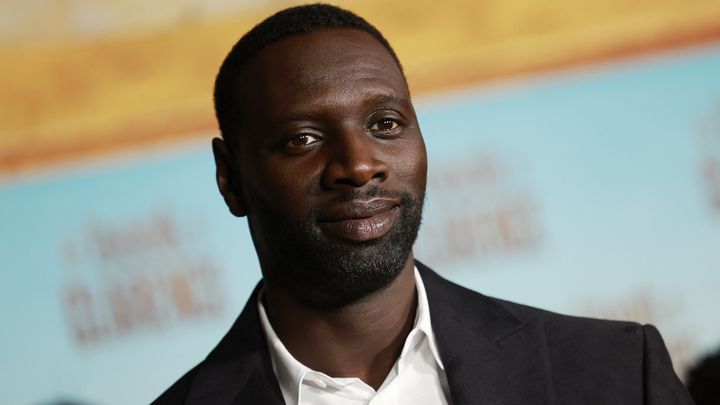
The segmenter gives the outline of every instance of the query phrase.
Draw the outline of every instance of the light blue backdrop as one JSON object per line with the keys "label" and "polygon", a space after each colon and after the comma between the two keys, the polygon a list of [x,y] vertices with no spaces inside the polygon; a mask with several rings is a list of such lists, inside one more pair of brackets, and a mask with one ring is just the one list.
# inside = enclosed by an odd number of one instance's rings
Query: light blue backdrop
{"label": "light blue backdrop", "polygon": [[[683,52],[416,99],[416,105],[430,156],[430,182],[424,222],[415,255],[449,278],[487,294],[567,313],[654,322],[664,335],[680,373],[701,354],[720,346],[719,290],[720,270],[720,47]],[[0,386],[4,403],[35,404],[67,399],[81,403],[120,404],[148,402],[207,354],[231,324],[261,275],[245,222],[229,215],[214,185],[214,168],[208,143],[130,157],[99,165],[65,168],[55,172],[7,180],[0,185],[0,301],[0,345],[3,349]]]}

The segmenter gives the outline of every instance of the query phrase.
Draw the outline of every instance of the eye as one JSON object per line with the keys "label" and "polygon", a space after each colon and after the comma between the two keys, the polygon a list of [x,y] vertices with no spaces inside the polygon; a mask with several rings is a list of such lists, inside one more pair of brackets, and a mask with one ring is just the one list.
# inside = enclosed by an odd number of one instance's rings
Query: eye
{"label": "eye", "polygon": [[321,137],[308,133],[302,133],[290,139],[287,143],[287,147],[294,149],[298,149],[306,147],[319,141]]}
{"label": "eye", "polygon": [[383,118],[372,125],[369,129],[372,131],[376,131],[386,133],[391,132],[395,130],[399,127],[399,123],[395,120],[390,118]]}

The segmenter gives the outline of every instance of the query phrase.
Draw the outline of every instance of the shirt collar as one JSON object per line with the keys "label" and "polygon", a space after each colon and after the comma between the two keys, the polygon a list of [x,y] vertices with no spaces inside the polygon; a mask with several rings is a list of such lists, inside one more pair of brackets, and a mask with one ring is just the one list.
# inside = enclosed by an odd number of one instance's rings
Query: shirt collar
{"label": "shirt collar", "polygon": [[[432,353],[439,367],[444,371],[444,366],[440,357],[434,333],[433,333],[430,315],[429,304],[423,282],[418,270],[415,266],[414,271],[416,285],[416,289],[418,296],[418,302],[416,314],[415,324],[411,334],[416,331],[422,332],[426,337]],[[400,358],[410,349],[407,341]]]}
{"label": "shirt collar", "polygon": [[[287,394],[291,396],[289,404],[299,404],[300,391],[303,380],[309,374],[325,375],[309,368],[301,363],[291,355],[276,334],[270,323],[262,301],[263,293],[262,290],[258,296],[258,309],[261,326],[267,340],[272,363],[279,384]],[[427,338],[428,345],[440,369],[444,370],[444,366],[440,357],[432,327],[428,301],[422,278],[415,266],[414,273],[418,301],[414,325],[406,340],[397,365],[402,368],[403,360],[423,336]],[[332,378],[327,376],[328,380]]]}
{"label": "shirt collar", "polygon": [[278,337],[271,325],[268,318],[262,301],[263,291],[258,294],[258,308],[261,325],[267,340],[272,363],[278,382],[284,393],[291,396],[289,404],[298,404],[299,402],[301,384],[305,376],[311,369],[305,366],[292,356]]}

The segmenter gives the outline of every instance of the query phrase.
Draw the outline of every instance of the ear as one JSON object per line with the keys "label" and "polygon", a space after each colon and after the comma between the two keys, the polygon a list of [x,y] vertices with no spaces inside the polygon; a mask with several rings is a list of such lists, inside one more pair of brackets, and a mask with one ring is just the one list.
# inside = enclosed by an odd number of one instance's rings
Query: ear
{"label": "ear", "polygon": [[233,154],[228,143],[219,138],[213,138],[212,145],[216,168],[216,180],[219,190],[232,214],[238,217],[245,216],[247,212],[242,195],[242,189],[239,171],[233,158]]}

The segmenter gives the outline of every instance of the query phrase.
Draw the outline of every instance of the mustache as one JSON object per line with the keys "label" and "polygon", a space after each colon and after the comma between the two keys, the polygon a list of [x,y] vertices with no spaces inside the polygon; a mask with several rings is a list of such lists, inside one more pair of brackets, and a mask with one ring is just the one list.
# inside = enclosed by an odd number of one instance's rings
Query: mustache
{"label": "mustache", "polygon": [[367,214],[381,209],[389,204],[396,205],[403,210],[409,209],[412,210],[421,205],[425,194],[416,197],[413,193],[405,191],[392,191],[375,186],[359,189],[348,189],[317,205],[310,210],[308,218],[317,221],[325,220],[339,216],[350,215],[348,216]]}
{"label": "mustache", "polygon": [[372,186],[362,189],[351,189],[335,196],[324,203],[321,208],[326,208],[330,206],[345,204],[358,201],[367,201],[379,198],[391,200],[397,200],[401,202],[401,204],[412,201],[416,199],[411,193],[386,190],[376,186]]}

